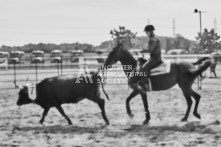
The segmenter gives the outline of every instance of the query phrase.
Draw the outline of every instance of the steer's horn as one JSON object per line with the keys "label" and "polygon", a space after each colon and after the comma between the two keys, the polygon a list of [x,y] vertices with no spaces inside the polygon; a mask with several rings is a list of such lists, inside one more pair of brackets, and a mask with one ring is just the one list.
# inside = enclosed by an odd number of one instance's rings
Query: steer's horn
{"label": "steer's horn", "polygon": [[27,83],[26,85],[27,87],[30,86],[30,83]]}
{"label": "steer's horn", "polygon": [[22,89],[23,87],[19,85],[18,86],[14,80],[14,82],[15,88]]}

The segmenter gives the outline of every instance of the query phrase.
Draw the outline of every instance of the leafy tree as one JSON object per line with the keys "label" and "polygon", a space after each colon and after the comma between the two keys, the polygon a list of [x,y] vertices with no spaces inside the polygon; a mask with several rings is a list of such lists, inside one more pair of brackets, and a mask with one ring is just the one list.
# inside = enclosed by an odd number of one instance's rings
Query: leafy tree
{"label": "leafy tree", "polygon": [[213,30],[215,29],[211,29],[209,32],[207,29],[204,29],[204,32],[202,34],[198,33],[198,36],[196,38],[199,42],[200,47],[202,52],[209,53],[213,52],[215,48],[216,49],[219,48],[219,44],[218,41],[220,38],[220,36]]}
{"label": "leafy tree", "polygon": [[112,47],[113,46],[113,42],[111,41],[106,41],[102,42],[99,46],[95,47],[98,49],[108,49]]}
{"label": "leafy tree", "polygon": [[163,49],[164,47],[166,52],[167,52],[171,49],[174,49],[173,40],[172,38],[166,37],[165,40],[165,47],[162,46]]}
{"label": "leafy tree", "polygon": [[110,33],[114,39],[114,43],[117,44],[121,44],[125,47],[124,48],[128,49],[132,47],[133,46],[132,39],[135,38],[137,33],[133,33],[129,30],[122,26],[119,26],[119,30],[117,30],[115,29],[110,31]]}
{"label": "leafy tree", "polygon": [[177,34],[175,40],[175,47],[178,49],[183,49],[187,51],[189,50],[190,46],[190,41],[182,36],[183,35]]}

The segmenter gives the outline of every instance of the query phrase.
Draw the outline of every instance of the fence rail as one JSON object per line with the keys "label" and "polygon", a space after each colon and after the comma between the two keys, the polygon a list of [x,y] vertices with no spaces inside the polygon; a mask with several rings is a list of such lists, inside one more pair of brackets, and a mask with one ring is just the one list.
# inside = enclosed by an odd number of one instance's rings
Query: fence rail
{"label": "fence rail", "polygon": [[[90,56],[84,57],[84,62],[85,63],[81,64],[75,62],[71,62],[69,57],[67,58],[63,58],[62,67],[62,69],[61,68],[57,63],[51,63],[49,58],[45,58],[45,64],[41,63],[37,64],[37,73],[39,77],[39,81],[47,77],[56,76],[59,74],[59,70],[60,70],[63,70],[63,74],[77,74],[80,65],[86,65],[91,69],[95,70],[98,66],[104,62],[107,57],[107,55],[99,56],[94,55],[96,56]],[[22,64],[16,64],[16,76],[19,76],[15,79],[20,82],[26,81],[28,76],[30,81],[34,81],[35,80],[36,68],[35,64],[32,64],[30,59],[26,58],[24,59]],[[191,55],[187,54],[189,55],[162,55],[163,60],[178,61],[196,62],[199,58],[204,57],[208,57],[211,55],[207,54],[197,54]],[[15,76],[14,65],[9,63],[7,69],[3,68],[5,67],[0,67],[0,83],[2,83],[13,82],[15,78],[13,77]],[[218,60],[218,64],[220,65],[221,61],[221,56],[217,56]],[[142,57],[143,55],[141,54],[139,55],[134,55],[135,58]],[[149,54],[144,54],[145,59],[149,57]],[[221,70],[221,66],[217,66],[217,71]],[[102,59],[103,60],[98,60],[98,59]]]}

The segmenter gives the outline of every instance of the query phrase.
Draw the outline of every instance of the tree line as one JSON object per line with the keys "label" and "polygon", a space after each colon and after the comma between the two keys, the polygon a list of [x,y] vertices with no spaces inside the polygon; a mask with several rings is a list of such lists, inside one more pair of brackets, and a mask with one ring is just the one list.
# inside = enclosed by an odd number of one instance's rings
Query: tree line
{"label": "tree line", "polygon": [[[196,39],[195,41],[187,39],[180,34],[178,34],[174,37],[170,37],[158,36],[161,42],[161,48],[166,52],[172,49],[181,49],[185,50],[189,53],[210,53],[216,51],[221,51],[221,44],[220,37],[213,29],[209,30],[204,28],[204,32],[200,33],[197,34]],[[78,42],[72,43],[55,44],[51,43],[46,44],[44,43],[33,44],[31,43],[26,45],[20,46],[9,46],[3,45],[0,47],[0,51],[7,51],[9,52],[15,50],[20,50],[28,53],[33,51],[34,50],[42,50],[47,53],[51,52],[53,50],[58,49],[63,51],[64,52],[69,52],[73,50],[82,50],[85,52],[104,52],[109,50],[114,46],[114,42],[113,40],[103,41],[100,45],[96,46],[91,45],[93,44],[88,44],[84,43],[84,44]],[[144,36],[141,36],[133,38],[131,46],[133,48],[141,49],[145,49],[147,46],[147,38]],[[113,30],[109,34],[114,33]]]}
{"label": "tree line", "polygon": [[52,43],[48,44],[40,43],[36,44],[32,44],[32,43],[22,46],[10,46],[2,45],[0,49],[0,51],[7,51],[9,52],[14,50],[18,50],[23,51],[29,53],[35,50],[41,50],[47,53],[50,53],[51,51],[56,49],[61,50],[65,53],[66,52],[70,52],[72,50],[84,50],[86,52],[93,52],[94,48],[94,46],[90,44],[82,44],[77,42],[75,43],[71,43],[55,44]]}

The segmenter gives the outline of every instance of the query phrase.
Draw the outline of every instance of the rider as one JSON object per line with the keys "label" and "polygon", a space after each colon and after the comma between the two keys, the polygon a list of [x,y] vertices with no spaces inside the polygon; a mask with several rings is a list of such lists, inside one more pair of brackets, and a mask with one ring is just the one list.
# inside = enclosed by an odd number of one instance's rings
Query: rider
{"label": "rider", "polygon": [[143,66],[139,69],[139,72],[143,72],[143,75],[145,75],[141,78],[133,78],[136,79],[133,83],[137,83],[135,85],[139,91],[144,92],[148,91],[149,89],[148,83],[148,79],[150,72],[151,69],[157,66],[162,62],[161,57],[161,51],[160,40],[155,36],[154,31],[155,29],[153,25],[147,25],[144,29],[149,39],[148,45],[148,49],[146,51],[150,53],[150,57],[148,61],[142,65]]}

